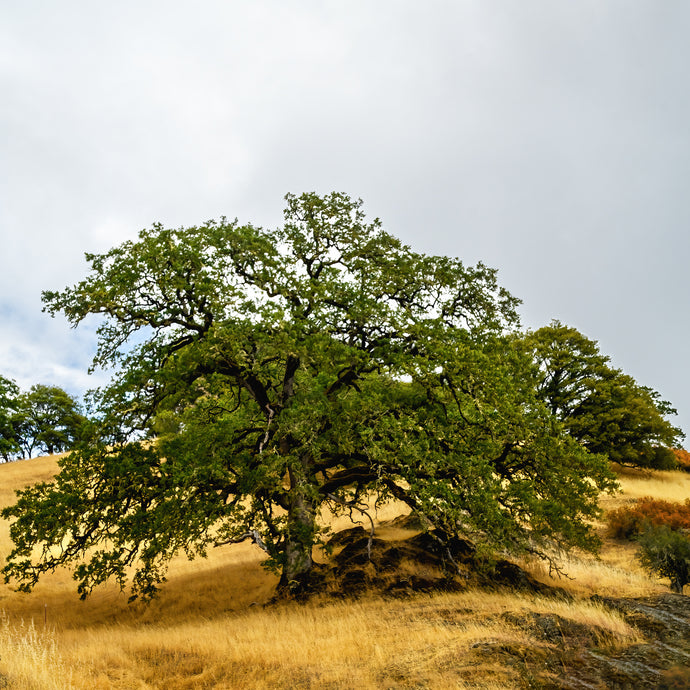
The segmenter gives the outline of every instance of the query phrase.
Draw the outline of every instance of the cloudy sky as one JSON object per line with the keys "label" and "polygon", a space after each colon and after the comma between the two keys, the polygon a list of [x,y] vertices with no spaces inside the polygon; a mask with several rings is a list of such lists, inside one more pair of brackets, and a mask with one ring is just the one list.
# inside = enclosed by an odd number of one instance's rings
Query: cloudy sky
{"label": "cloudy sky", "polygon": [[271,228],[280,222],[285,192],[341,190],[364,200],[368,215],[381,217],[385,228],[422,252],[458,256],[470,264],[480,260],[498,269],[502,284],[523,300],[523,325],[534,329],[557,318],[597,340],[616,366],[657,390],[680,410],[675,421],[690,433],[690,376],[688,372],[690,222],[690,4],[684,0],[427,0],[270,1],[260,0],[152,1],[24,0],[0,7],[0,373],[22,384],[55,383],[78,395],[102,381],[85,373],[95,344],[89,328],[75,330],[41,312],[40,291],[65,287],[85,275],[84,251],[104,251],[157,221],[176,228],[224,215]]}

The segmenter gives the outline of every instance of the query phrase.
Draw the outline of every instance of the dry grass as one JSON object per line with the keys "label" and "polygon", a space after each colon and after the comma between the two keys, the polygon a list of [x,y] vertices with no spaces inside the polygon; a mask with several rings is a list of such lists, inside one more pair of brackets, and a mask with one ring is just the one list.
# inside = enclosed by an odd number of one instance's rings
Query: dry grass
{"label": "dry grass", "polygon": [[421,596],[406,601],[373,599],[343,603],[315,602],[300,606],[275,606],[268,609],[255,609],[209,621],[138,628],[118,626],[76,632],[62,638],[64,646],[78,651],[77,665],[93,664],[86,687],[129,688],[144,680],[144,687],[190,688],[199,687],[339,687],[454,687],[461,681],[472,688],[472,678],[494,674],[497,687],[512,687],[503,667],[479,659],[475,651],[483,644],[534,646],[535,641],[523,630],[500,614],[538,611],[558,615],[603,630],[602,644],[629,643],[640,639],[617,615],[586,601],[571,605],[567,602],[471,592],[466,594]]}
{"label": "dry grass", "polygon": [[606,542],[598,559],[588,554],[571,554],[562,558],[560,564],[563,570],[563,575],[550,574],[548,566],[542,561],[522,561],[520,565],[539,581],[552,586],[560,587],[576,597],[586,597],[596,594],[606,597],[633,597],[648,596],[668,591],[668,585],[653,579],[640,567],[635,558],[636,548],[633,544]]}
{"label": "dry grass", "polygon": [[[541,665],[549,643],[534,636],[523,622],[537,614],[552,615],[593,629],[601,646],[628,645],[640,639],[619,615],[586,599],[592,594],[634,596],[656,593],[666,588],[648,577],[633,563],[632,547],[607,541],[600,562],[584,556],[571,558],[564,564],[572,579],[553,582],[540,563],[529,564],[531,571],[544,581],[566,588],[576,597],[571,601],[477,591],[455,594],[420,595],[401,600],[366,599],[336,603],[326,599],[299,605],[262,606],[270,600],[277,578],[261,568],[262,553],[249,544],[216,549],[207,560],[190,562],[176,558],[161,596],[150,605],[126,604],[126,597],[111,585],[98,589],[87,602],[78,601],[70,574],[63,570],[46,577],[31,595],[22,595],[0,585],[0,687],[23,688],[127,689],[240,688],[401,688],[405,687],[512,688],[519,683],[494,649],[525,650],[525,664]],[[681,499],[690,494],[690,475],[678,473],[623,473],[624,495],[604,500],[609,509],[642,495]],[[0,504],[12,502],[14,488],[49,478],[56,469],[54,457],[0,465]],[[375,516],[381,522],[400,514],[399,506],[386,505]],[[0,556],[10,549],[7,526],[0,523]],[[384,539],[403,536],[399,529],[388,525],[379,532]],[[348,519],[336,519],[334,529],[348,527]]]}
{"label": "dry grass", "polygon": [[0,616],[0,648],[2,656],[2,673],[0,677],[0,688],[6,686],[36,690],[61,690],[74,687],[72,683],[73,669],[66,664],[59,653],[55,635],[51,630],[36,626],[34,622],[27,623],[22,620],[12,622],[4,612]]}
{"label": "dry grass", "polygon": [[601,504],[607,511],[646,496],[652,496],[658,499],[681,502],[690,496],[690,473],[679,471],[653,471],[630,468],[616,468],[622,490],[622,494],[604,498]]}

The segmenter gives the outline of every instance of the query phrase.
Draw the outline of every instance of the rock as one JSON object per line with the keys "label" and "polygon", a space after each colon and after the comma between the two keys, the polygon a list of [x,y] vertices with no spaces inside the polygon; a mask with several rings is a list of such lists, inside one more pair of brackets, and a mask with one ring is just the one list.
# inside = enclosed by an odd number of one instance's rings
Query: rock
{"label": "rock", "polygon": [[[646,642],[622,648],[607,644],[613,640],[609,632],[597,627],[577,623],[553,614],[519,614],[512,612],[502,614],[505,620],[528,631],[535,641],[542,640],[549,646],[542,670],[535,673],[534,668],[522,662],[524,654],[513,652],[513,665],[519,671],[525,687],[551,688],[562,690],[581,688],[603,688],[617,690],[634,690],[650,688],[690,688],[690,600],[680,595],[666,594],[661,596],[637,599],[622,599],[594,597],[595,601],[620,612],[628,622],[639,628],[647,638]],[[508,654],[510,650],[502,649],[502,655]]]}
{"label": "rock", "polygon": [[463,539],[446,537],[443,533],[435,531],[418,533],[405,539],[385,540],[372,536],[360,526],[335,533],[328,543],[336,553],[319,573],[319,582],[309,588],[312,593],[325,592],[337,597],[358,596],[366,591],[396,596],[417,591],[458,591],[469,586],[480,586],[489,588],[504,587],[548,595],[560,591],[537,582],[518,566],[505,560],[490,564],[478,559],[474,545]]}

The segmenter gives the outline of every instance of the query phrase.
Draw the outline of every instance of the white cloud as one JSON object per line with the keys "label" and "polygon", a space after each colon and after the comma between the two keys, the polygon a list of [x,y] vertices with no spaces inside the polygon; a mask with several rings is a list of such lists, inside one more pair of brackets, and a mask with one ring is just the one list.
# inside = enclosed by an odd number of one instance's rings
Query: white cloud
{"label": "white cloud", "polygon": [[285,192],[341,190],[363,198],[369,214],[381,216],[386,228],[423,251],[452,254],[498,267],[504,283],[523,299],[526,325],[539,326],[555,316],[580,328],[641,382],[661,389],[682,411],[682,424],[690,429],[690,389],[683,348],[690,335],[687,319],[690,208],[685,187],[690,173],[690,92],[683,87],[690,51],[686,36],[690,7],[681,3],[582,0],[578,3],[446,1],[318,2],[124,2],[107,4],[73,0],[56,3],[27,0],[0,8],[0,257],[0,373],[30,382],[43,376],[80,385],[93,347],[93,333],[69,330],[41,314],[40,290],[61,288],[85,275],[84,251],[104,251],[157,220],[172,226],[199,223],[222,214],[265,225],[278,224]]}

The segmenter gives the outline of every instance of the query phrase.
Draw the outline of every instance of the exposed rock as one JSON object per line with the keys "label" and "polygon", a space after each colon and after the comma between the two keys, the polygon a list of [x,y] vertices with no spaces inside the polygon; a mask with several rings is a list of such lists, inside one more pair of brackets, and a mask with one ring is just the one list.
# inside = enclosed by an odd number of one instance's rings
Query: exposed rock
{"label": "exposed rock", "polygon": [[[399,596],[419,591],[458,591],[474,585],[488,588],[501,587],[544,594],[564,594],[561,590],[541,584],[516,565],[504,560],[491,563],[477,558],[475,547],[468,541],[456,538],[445,539],[437,532],[422,532],[406,539],[386,540],[373,537],[360,526],[335,533],[328,544],[336,553],[317,575],[311,589],[312,592],[325,592],[338,597],[356,596],[366,591]],[[417,519],[405,515],[405,526],[418,524]]]}
{"label": "exposed rock", "polygon": [[[593,598],[597,601],[619,611],[627,621],[640,629],[647,639],[644,643],[617,649],[611,645],[611,634],[603,629],[574,622],[553,614],[527,614],[507,613],[502,616],[512,624],[529,632],[542,658],[542,663],[537,667],[534,663],[536,652],[526,653],[522,647],[513,649],[510,645],[483,643],[474,650],[481,656],[499,655],[505,664],[512,667],[520,677],[523,687],[568,690],[587,688],[619,690],[632,690],[652,688],[690,688],[690,598],[674,594],[638,599]],[[537,647],[539,640],[548,643],[546,647]]]}

